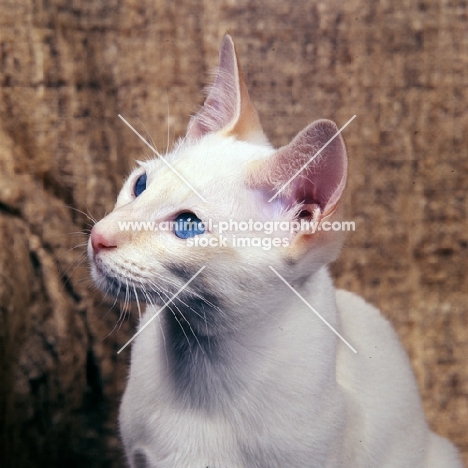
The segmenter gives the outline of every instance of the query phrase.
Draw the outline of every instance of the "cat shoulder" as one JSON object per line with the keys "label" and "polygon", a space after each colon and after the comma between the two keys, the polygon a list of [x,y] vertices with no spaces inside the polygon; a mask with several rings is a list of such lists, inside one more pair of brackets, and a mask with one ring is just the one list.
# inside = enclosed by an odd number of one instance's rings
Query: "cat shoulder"
{"label": "cat shoulder", "polygon": [[422,415],[417,386],[410,360],[397,334],[389,320],[375,307],[356,294],[343,290],[337,290],[336,299],[342,332],[345,338],[351,342],[357,353],[349,353],[349,349],[339,349],[337,360],[337,377],[343,386],[361,395],[358,399],[362,399],[364,405],[366,398],[377,398],[379,404],[386,403],[390,409],[401,410],[400,415],[410,410],[418,420]]}
{"label": "cat shoulder", "polygon": [[357,354],[363,353],[368,354],[380,354],[379,349],[386,353],[390,351],[397,352],[398,358],[407,360],[405,353],[398,336],[389,320],[383,316],[379,309],[368,302],[360,296],[352,292],[341,289],[336,289],[336,302],[338,309],[343,333],[354,340],[353,346],[357,349]]}

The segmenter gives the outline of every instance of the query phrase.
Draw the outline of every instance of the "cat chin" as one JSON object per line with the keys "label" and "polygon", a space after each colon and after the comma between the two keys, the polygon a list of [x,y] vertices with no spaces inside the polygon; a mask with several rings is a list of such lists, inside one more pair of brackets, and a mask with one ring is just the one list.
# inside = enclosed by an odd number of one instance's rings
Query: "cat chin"
{"label": "cat chin", "polygon": [[95,262],[92,266],[92,275],[95,282],[100,289],[108,295],[118,300],[128,302],[150,303],[153,305],[162,305],[163,303],[160,297],[155,292],[146,290],[143,285],[134,283],[132,280],[127,279],[123,281],[118,277],[111,275]]}

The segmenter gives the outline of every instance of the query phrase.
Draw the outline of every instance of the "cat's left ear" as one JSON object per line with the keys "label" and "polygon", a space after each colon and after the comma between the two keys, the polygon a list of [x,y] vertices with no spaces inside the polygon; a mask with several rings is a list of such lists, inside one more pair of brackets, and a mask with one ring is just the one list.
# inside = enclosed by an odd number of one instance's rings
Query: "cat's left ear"
{"label": "cat's left ear", "polygon": [[299,216],[303,217],[324,219],[334,213],[346,184],[347,172],[347,155],[345,145],[338,128],[334,122],[327,120],[318,120],[308,126],[301,132],[287,145],[279,149],[270,159],[253,162],[251,169],[249,185],[267,192],[287,209],[300,206]]}
{"label": "cat's left ear", "polygon": [[[269,158],[251,163],[248,184],[251,188],[261,191],[265,196],[265,203],[271,203],[273,211],[277,211],[278,203],[283,211],[293,210],[297,220],[304,219],[313,222],[315,226],[323,225],[324,221],[332,222],[340,218],[339,201],[346,185],[347,171],[347,156],[344,142],[335,123],[328,120],[320,120],[311,124],[301,132],[287,145],[281,148]],[[313,232],[307,231],[297,232],[288,248],[290,259],[298,261],[308,258],[307,253],[313,251],[313,261],[320,265],[335,260],[342,243],[342,233],[319,228]]]}
{"label": "cat's left ear", "polygon": [[256,110],[252,103],[239,65],[234,43],[229,35],[225,35],[220,48],[219,57],[219,64],[214,82],[210,88],[203,107],[190,121],[187,132],[187,139],[198,139],[210,132],[220,132],[227,136],[235,136],[238,140],[265,143],[266,139]]}

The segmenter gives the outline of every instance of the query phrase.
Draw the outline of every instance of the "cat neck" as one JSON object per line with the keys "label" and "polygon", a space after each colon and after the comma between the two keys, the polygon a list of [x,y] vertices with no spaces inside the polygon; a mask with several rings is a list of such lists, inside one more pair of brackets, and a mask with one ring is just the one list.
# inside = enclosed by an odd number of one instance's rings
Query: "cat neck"
{"label": "cat neck", "polygon": [[[255,315],[245,327],[218,334],[196,333],[188,322],[170,313],[164,314],[162,332],[165,338],[161,342],[161,356],[165,356],[168,375],[179,398],[194,407],[225,407],[226,398],[232,400],[248,392],[252,384],[262,378],[269,380],[279,379],[278,375],[265,373],[264,369],[273,369],[290,374],[295,369],[301,373],[305,365],[309,374],[314,376],[318,385],[323,378],[334,377],[336,337],[325,326],[308,306],[284,285],[284,289],[276,286],[276,295],[266,300],[262,310],[249,311],[249,316]],[[299,281],[292,285],[299,294],[334,327],[339,327],[333,283],[325,266],[305,281]],[[316,359],[317,356],[326,356],[327,363],[324,367],[323,359]],[[238,310],[224,311],[228,314],[239,314]],[[191,310],[184,310],[182,314],[190,314]]]}

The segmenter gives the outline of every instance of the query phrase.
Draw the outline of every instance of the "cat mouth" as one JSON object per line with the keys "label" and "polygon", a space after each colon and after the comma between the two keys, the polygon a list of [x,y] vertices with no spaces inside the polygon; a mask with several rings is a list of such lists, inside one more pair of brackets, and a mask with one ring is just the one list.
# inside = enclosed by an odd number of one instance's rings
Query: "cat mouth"
{"label": "cat mouth", "polygon": [[123,279],[104,270],[101,265],[95,262],[94,267],[96,277],[96,281],[98,285],[104,292],[120,301],[129,302],[149,303],[155,305],[163,305],[163,302],[158,291],[151,289],[149,290],[143,283],[136,282],[132,279],[128,278]]}
{"label": "cat mouth", "polygon": [[144,303],[154,305],[162,306],[164,303],[158,291],[150,290],[146,289],[144,285],[138,284],[128,280],[124,282],[114,277],[104,277],[104,286],[101,286],[108,294],[114,297],[119,301]]}
{"label": "cat mouth", "polygon": [[150,280],[148,285],[143,278],[134,278],[129,274],[121,275],[111,267],[97,260],[93,261],[93,276],[98,287],[110,296],[125,303],[131,302],[144,303],[159,307],[167,306],[180,320],[185,321],[189,316],[193,325],[201,320],[205,325],[207,316],[216,316],[221,310],[221,305],[218,297],[213,294],[203,283],[199,283],[196,295],[188,288],[182,287],[179,291],[168,287],[168,284],[160,285]]}

